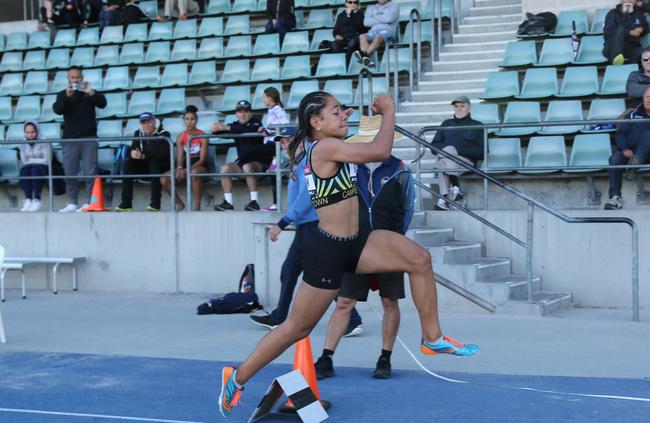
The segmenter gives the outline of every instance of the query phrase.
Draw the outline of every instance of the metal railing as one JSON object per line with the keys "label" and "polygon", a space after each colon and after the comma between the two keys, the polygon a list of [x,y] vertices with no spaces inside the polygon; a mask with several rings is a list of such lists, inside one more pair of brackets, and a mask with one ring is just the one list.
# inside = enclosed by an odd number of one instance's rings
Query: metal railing
{"label": "metal railing", "polygon": [[[419,84],[421,79],[422,63],[421,45],[422,43],[421,17],[420,12],[416,9],[412,9],[409,15],[410,36],[409,45],[409,90],[408,99],[412,101],[412,94],[415,84]],[[413,50],[414,43],[416,46],[416,62],[414,68],[413,57],[414,57]]]}

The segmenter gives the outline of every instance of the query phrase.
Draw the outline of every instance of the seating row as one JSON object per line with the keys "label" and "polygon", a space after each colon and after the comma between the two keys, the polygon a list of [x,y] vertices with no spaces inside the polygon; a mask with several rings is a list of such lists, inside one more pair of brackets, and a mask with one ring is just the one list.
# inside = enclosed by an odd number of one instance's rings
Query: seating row
{"label": "seating row", "polygon": [[575,22],[575,29],[577,34],[602,34],[606,15],[612,9],[597,9],[594,14],[591,25],[589,25],[589,19],[587,10],[561,11],[558,17],[558,21],[554,31],[546,34],[538,34],[533,36],[517,35],[521,38],[536,38],[548,36],[553,37],[564,37],[571,36],[573,31],[573,22]]}
{"label": "seating row", "polygon": [[546,39],[542,46],[541,52],[538,59],[535,41],[527,41],[511,42],[507,44],[501,67],[549,66],[562,66],[571,64],[578,65],[592,65],[606,63],[607,59],[603,56],[602,52],[604,45],[604,37],[599,35],[594,36],[583,36],[576,56],[573,50],[570,38],[550,39]]}

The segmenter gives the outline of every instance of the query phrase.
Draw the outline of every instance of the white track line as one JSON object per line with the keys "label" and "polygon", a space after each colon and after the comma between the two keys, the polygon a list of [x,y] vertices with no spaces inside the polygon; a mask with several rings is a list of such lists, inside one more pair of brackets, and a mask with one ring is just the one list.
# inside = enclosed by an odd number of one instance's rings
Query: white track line
{"label": "white track line", "polygon": [[84,417],[99,418],[130,421],[150,422],[163,423],[203,423],[203,422],[176,420],[161,419],[137,417],[119,416],[95,414],[61,412],[41,410],[22,409],[0,408],[0,412],[48,415],[68,416],[75,417]]}

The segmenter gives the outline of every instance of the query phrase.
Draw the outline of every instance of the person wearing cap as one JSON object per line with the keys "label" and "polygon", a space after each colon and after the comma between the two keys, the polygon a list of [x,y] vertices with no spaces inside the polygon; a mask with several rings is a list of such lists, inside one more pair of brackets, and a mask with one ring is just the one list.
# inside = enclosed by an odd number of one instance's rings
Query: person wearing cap
{"label": "person wearing cap", "polygon": [[[483,131],[479,129],[475,130],[449,130],[439,129],[432,142],[433,146],[455,156],[466,163],[475,166],[477,161],[482,160],[484,152],[483,139]],[[454,110],[453,118],[444,120],[441,124],[442,127],[454,127],[459,126],[482,125],[482,122],[472,119],[470,114],[471,102],[467,96],[459,96],[451,102]],[[460,188],[458,178],[465,171],[459,170],[452,171],[439,171],[437,177],[440,190],[440,194],[454,201],[459,201],[463,199],[464,195]],[[440,156],[435,164],[436,169],[459,169],[460,165],[451,160]],[[449,204],[444,198],[439,198],[435,207],[439,210],[450,210]]]}
{"label": "person wearing cap", "polygon": [[[168,171],[170,167],[170,153],[168,141],[148,139],[139,139],[143,137],[171,137],[170,133],[157,125],[157,121],[153,113],[146,112],[139,115],[140,128],[134,132],[130,150],[127,154],[125,165],[125,175],[137,175],[162,174]],[[114,210],[120,212],[132,211],[132,203],[134,178],[123,178],[122,183],[121,203]],[[146,211],[159,211],[161,206],[161,183],[159,177],[148,178],[151,183],[150,204],[146,207]]]}
{"label": "person wearing cap", "polygon": [[[263,172],[269,165],[274,155],[263,143],[263,136],[264,128],[260,120],[253,116],[250,102],[246,100],[240,100],[236,106],[237,121],[228,125],[219,123],[214,123],[211,128],[211,132],[215,134],[222,134],[226,138],[233,134],[238,156],[235,162],[223,164],[219,173],[250,173]],[[215,207],[216,211],[234,210],[232,191],[232,177],[225,175],[220,178],[224,192],[224,201]],[[260,211],[257,188],[258,176],[245,176],[246,182],[250,195],[250,201],[245,207],[245,211]],[[259,135],[241,137],[235,135],[259,133]]]}

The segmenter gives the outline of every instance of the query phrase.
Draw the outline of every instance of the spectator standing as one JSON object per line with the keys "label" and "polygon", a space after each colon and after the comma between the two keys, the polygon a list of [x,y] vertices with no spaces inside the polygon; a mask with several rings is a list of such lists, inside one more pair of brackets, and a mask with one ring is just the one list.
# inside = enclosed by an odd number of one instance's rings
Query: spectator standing
{"label": "spectator standing", "polygon": [[[170,154],[169,145],[166,141],[134,139],[125,162],[125,175],[135,175],[162,174],[168,172],[170,168]],[[147,137],[171,137],[170,133],[157,125],[157,121],[153,113],[146,112],[139,115],[140,128],[134,132],[134,138]],[[124,178],[122,182],[121,202],[115,211],[120,212],[132,211],[133,186],[134,178]],[[150,202],[146,209],[148,211],[159,211],[161,207],[161,182],[160,177],[147,178],[151,181],[151,191]]]}
{"label": "spectator standing", "polygon": [[[646,124],[620,124],[615,135],[616,151],[609,157],[609,165],[636,165],[645,164],[650,162],[650,121]],[[609,183],[609,199],[604,206],[604,210],[618,210],[623,208],[623,203],[621,194],[622,182],[622,177],[632,180],[638,172],[638,168],[636,169],[631,168],[624,171],[620,168],[608,169]],[[624,119],[650,119],[650,86],[644,92],[642,103],[637,107],[625,115]]]}
{"label": "spectator standing", "polygon": [[[50,144],[46,143],[36,143],[32,141],[40,139],[38,123],[32,121],[27,121],[24,125],[24,135],[25,139],[29,143],[20,144],[19,148],[21,165],[20,176],[29,177],[43,177],[48,175],[48,163],[52,154]],[[41,209],[41,192],[45,179],[20,179],[20,185],[25,197],[21,212],[34,212]]]}
{"label": "spectator standing", "polygon": [[199,5],[193,0],[165,0],[164,13],[166,18],[178,17],[178,19],[183,20],[188,19],[188,17],[198,15],[199,13]]}
{"label": "spectator standing", "polygon": [[[68,70],[68,85],[65,89],[58,93],[53,108],[54,114],[63,115],[63,139],[90,138],[97,138],[97,129],[95,108],[104,108],[107,103],[105,96],[94,90],[89,81],[84,81],[82,72],[79,67],[73,66]],[[82,175],[89,176],[97,174],[97,155],[98,143],[95,139],[81,142],[62,142],[65,176],[76,176],[79,171],[79,163],[82,162]],[[86,195],[84,205],[79,209],[78,204],[78,180],[73,178],[66,179],[66,190],[69,200],[68,204],[60,212],[70,212],[80,210],[87,206],[91,196],[93,185],[93,178],[86,179]]]}
{"label": "spectator standing", "polygon": [[[483,159],[484,150],[482,130],[455,130],[447,131],[440,128],[433,139],[432,145],[446,152],[455,156],[466,163],[475,166],[476,162]],[[443,121],[441,127],[447,127],[477,125],[482,125],[482,122],[472,119],[470,113],[472,104],[467,96],[459,96],[450,103],[454,109],[454,118]],[[440,190],[440,194],[454,201],[461,201],[464,196],[459,184],[458,177],[465,171],[461,170],[446,172],[441,171],[437,173],[437,177]],[[458,169],[461,165],[440,156],[435,164],[436,169]],[[450,210],[449,205],[445,199],[439,198],[435,208],[439,210]]]}
{"label": "spectator standing", "polygon": [[612,64],[619,65],[623,64],[626,60],[632,63],[638,62],[639,55],[641,48],[640,37],[648,32],[648,25],[642,8],[636,7],[636,0],[620,0],[620,3],[606,15],[604,27],[604,35],[605,43],[603,51],[603,55],[609,59]]}
{"label": "spectator standing", "polygon": [[76,0],[45,0],[41,13],[45,15],[45,22],[52,24],[58,27],[64,26],[77,27],[83,22],[83,17]]}
{"label": "spectator standing", "polygon": [[367,33],[368,29],[364,24],[364,15],[359,6],[359,0],[345,0],[345,9],[337,16],[333,32],[334,39],[331,46],[331,50],[335,52],[346,52],[346,61],[349,61],[351,53],[360,49],[359,40],[360,34]]}
{"label": "spectator standing", "polygon": [[646,47],[641,54],[640,70],[631,72],[627,79],[626,90],[627,95],[635,106],[641,103],[643,99],[643,95],[647,87],[650,87],[650,47]]}
{"label": "spectator standing", "polygon": [[[263,172],[268,168],[274,153],[269,154],[269,148],[263,144],[263,135],[244,137],[234,136],[238,157],[236,162],[223,164],[219,173],[250,173]],[[236,108],[237,121],[227,125],[219,123],[214,123],[211,128],[212,133],[223,133],[225,137],[232,135],[263,133],[264,129],[260,120],[253,116],[250,101],[242,100],[237,103]],[[234,210],[232,191],[232,177],[225,175],[220,178],[224,192],[224,201],[215,207],[216,211]],[[250,195],[250,201],[245,207],[245,211],[256,211],[260,210],[257,187],[258,181],[258,176],[245,176],[246,182]]]}
{"label": "spectator standing", "polygon": [[[274,155],[275,153],[274,139],[277,138],[273,135],[275,129],[273,125],[289,124],[289,116],[285,110],[280,98],[280,94],[276,88],[272,87],[267,87],[262,94],[262,98],[265,105],[268,109],[267,114],[268,118],[266,124],[267,129],[266,131],[267,135],[264,139],[264,144],[269,150],[269,154]],[[272,187],[273,199],[273,204],[267,208],[262,209],[265,211],[277,211],[277,192],[274,184]],[[274,157],[267,170],[269,173],[274,172],[281,161],[279,157]]]}
{"label": "spectator standing", "polygon": [[265,29],[265,33],[279,33],[280,43],[283,42],[285,34],[296,27],[296,18],[294,12],[294,0],[267,0],[266,14],[268,20]]}
{"label": "spectator standing", "polygon": [[395,39],[398,26],[399,12],[399,5],[391,0],[378,0],[378,4],[369,6],[366,11],[363,22],[365,26],[370,28],[369,32],[359,35],[360,49],[354,52],[354,56],[358,62],[368,67],[374,67],[375,63],[370,57],[370,55],[391,39]]}

